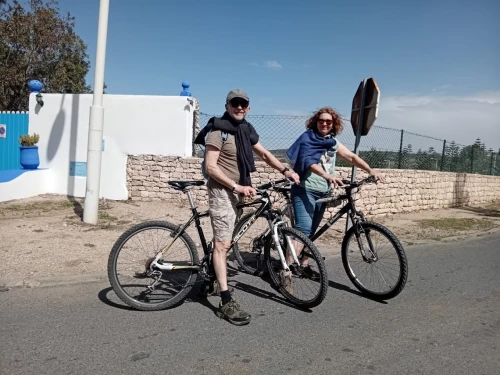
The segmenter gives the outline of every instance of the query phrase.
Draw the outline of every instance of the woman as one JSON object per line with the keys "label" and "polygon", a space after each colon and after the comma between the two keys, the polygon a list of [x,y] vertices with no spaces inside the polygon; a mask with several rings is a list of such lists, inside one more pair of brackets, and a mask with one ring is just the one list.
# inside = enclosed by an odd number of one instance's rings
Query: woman
{"label": "woman", "polygon": [[[316,200],[327,196],[335,185],[343,185],[341,179],[334,177],[335,171],[335,161],[337,156],[355,166],[364,170],[370,175],[382,181],[382,177],[370,168],[366,162],[343,145],[335,138],[341,131],[343,127],[342,120],[339,114],[330,107],[325,107],[318,110],[306,123],[307,130],[297,139],[287,151],[287,155],[290,160],[294,170],[300,177],[300,183],[292,186],[291,193],[295,215],[296,228],[309,237],[313,235],[321,222],[326,208],[326,204],[316,204]],[[307,266],[307,258],[302,263]]]}

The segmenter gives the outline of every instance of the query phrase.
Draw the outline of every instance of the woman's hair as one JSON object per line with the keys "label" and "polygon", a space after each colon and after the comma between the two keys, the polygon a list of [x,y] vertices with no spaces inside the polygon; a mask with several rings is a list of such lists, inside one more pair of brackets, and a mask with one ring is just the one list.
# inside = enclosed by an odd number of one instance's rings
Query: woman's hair
{"label": "woman's hair", "polygon": [[317,130],[317,122],[321,114],[326,113],[331,114],[333,121],[333,125],[331,133],[334,135],[338,135],[343,129],[343,124],[341,116],[334,110],[330,107],[323,107],[315,112],[312,117],[309,118],[306,122],[306,128],[309,129]]}

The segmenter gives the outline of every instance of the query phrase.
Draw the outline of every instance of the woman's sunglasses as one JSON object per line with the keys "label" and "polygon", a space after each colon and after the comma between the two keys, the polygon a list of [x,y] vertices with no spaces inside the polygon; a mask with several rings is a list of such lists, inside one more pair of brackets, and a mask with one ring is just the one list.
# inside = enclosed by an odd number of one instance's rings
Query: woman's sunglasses
{"label": "woman's sunglasses", "polygon": [[331,125],[333,124],[333,120],[328,120],[318,119],[318,124],[322,124]]}

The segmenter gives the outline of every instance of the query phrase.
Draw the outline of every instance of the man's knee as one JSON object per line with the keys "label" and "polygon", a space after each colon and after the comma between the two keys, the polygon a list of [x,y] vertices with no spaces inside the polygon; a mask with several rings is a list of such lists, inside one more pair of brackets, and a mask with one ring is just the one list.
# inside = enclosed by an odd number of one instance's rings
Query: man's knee
{"label": "man's knee", "polygon": [[214,252],[219,253],[227,253],[230,247],[231,241],[216,241],[215,244],[214,248]]}

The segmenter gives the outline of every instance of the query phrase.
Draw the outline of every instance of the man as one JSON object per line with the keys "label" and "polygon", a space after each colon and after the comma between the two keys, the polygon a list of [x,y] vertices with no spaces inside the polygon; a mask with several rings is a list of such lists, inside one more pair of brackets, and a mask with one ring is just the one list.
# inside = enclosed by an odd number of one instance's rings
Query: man
{"label": "man", "polygon": [[221,118],[211,118],[206,126],[200,133],[195,141],[196,144],[205,144],[206,148],[205,160],[206,166],[206,172],[209,176],[207,184],[211,222],[214,235],[214,245],[213,262],[218,285],[216,294],[220,293],[221,299],[218,309],[218,316],[236,325],[244,325],[250,322],[251,316],[241,308],[237,302],[232,298],[227,286],[227,253],[230,247],[234,228],[237,217],[236,203],[242,198],[250,198],[257,194],[251,183],[250,173],[255,171],[253,152],[269,165],[297,183],[301,182],[297,174],[287,168],[259,143],[259,136],[251,124],[244,119],[250,110],[250,101],[247,93],[237,88],[229,92],[226,98],[225,113]]}

